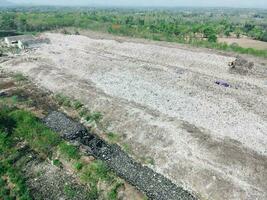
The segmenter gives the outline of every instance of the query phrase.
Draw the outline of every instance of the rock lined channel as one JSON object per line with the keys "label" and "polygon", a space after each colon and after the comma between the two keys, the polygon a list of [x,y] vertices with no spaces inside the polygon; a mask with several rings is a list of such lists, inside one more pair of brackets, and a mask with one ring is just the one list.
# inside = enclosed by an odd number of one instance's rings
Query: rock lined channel
{"label": "rock lined channel", "polygon": [[168,179],[161,175],[155,172],[151,169],[136,162],[130,157],[117,145],[110,145],[108,144],[97,136],[87,131],[85,127],[69,118],[64,114],[59,112],[53,111],[44,119],[45,124],[53,130],[59,133],[64,139],[78,142],[86,148],[89,155],[92,155],[101,160],[105,162],[108,166],[111,169],[119,176],[124,179],[128,182],[136,187],[141,191],[145,193],[150,199],[161,200],[195,200],[196,198],[191,194],[187,191],[182,188],[177,186]]}

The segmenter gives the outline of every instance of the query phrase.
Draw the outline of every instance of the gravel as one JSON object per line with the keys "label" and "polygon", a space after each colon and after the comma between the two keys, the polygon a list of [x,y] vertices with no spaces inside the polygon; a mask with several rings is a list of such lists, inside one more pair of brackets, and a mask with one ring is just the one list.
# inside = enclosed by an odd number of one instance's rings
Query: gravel
{"label": "gravel", "polygon": [[62,113],[56,112],[51,112],[49,116],[46,117],[44,121],[46,125],[47,125],[56,132],[58,132],[61,136],[62,137],[68,140],[73,140],[84,136],[86,133],[87,132],[85,128],[81,125],[65,117]]}
{"label": "gravel", "polygon": [[170,180],[159,174],[155,172],[151,169],[140,164],[136,162],[123,151],[121,149],[118,145],[110,145],[105,142],[98,137],[86,131],[85,127],[78,123],[72,120],[65,115],[61,113],[54,111],[47,116],[44,120],[45,124],[53,130],[59,133],[63,137],[68,140],[75,140],[86,146],[89,154],[94,156],[104,161],[110,169],[111,169],[119,176],[136,187],[147,195],[150,199],[161,200],[192,200],[197,199],[188,192],[182,188],[175,185]]}
{"label": "gravel", "polygon": [[[51,44],[43,46],[37,50],[15,58],[2,64],[4,69],[23,73],[33,80],[37,85],[55,93],[61,93],[81,101],[93,112],[100,112],[104,115],[101,123],[106,130],[118,134],[125,142],[130,144],[133,154],[152,158],[154,162],[153,169],[171,180],[177,185],[181,185],[206,199],[222,200],[227,199],[267,199],[267,175],[266,171],[267,161],[267,89],[266,85],[267,75],[267,60],[250,56],[242,55],[248,62],[253,62],[254,66],[245,73],[237,73],[230,70],[228,64],[236,60],[236,55],[219,54],[212,50],[191,48],[172,43],[144,41],[144,42],[123,39],[119,42],[102,37],[98,39],[82,36],[51,34],[44,34],[51,40]],[[214,83],[218,80],[224,80],[232,87],[220,87]]]}

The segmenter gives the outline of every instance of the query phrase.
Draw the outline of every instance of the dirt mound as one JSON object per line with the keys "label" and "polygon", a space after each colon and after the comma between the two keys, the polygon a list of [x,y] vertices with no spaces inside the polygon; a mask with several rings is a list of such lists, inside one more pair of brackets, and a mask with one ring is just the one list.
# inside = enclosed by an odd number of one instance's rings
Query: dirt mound
{"label": "dirt mound", "polygon": [[233,73],[237,73],[243,75],[245,75],[251,73],[252,69],[253,69],[254,63],[252,62],[247,61],[247,60],[240,56],[237,56],[235,61],[229,63],[230,68],[229,69],[230,72]]}

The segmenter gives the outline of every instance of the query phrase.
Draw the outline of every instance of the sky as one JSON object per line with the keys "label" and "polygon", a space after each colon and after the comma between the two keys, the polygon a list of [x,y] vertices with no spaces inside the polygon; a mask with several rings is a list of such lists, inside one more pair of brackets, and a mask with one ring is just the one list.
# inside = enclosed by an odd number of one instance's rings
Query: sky
{"label": "sky", "polygon": [[18,4],[25,3],[40,5],[53,5],[76,6],[148,6],[155,7],[153,6],[176,7],[188,6],[201,7],[224,7],[259,8],[267,8],[267,0],[8,0],[11,2],[20,3]]}

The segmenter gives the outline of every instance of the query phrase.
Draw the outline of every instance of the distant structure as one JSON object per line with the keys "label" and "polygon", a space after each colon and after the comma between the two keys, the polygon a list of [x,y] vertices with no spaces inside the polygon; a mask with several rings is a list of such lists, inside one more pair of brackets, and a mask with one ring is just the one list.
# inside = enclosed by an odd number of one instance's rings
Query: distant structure
{"label": "distant structure", "polygon": [[19,35],[21,36],[17,36],[5,37],[5,43],[6,43],[8,47],[17,47],[21,49],[25,49],[36,48],[40,47],[41,44],[48,43],[50,42],[49,39],[43,38],[38,38],[31,35]]}

